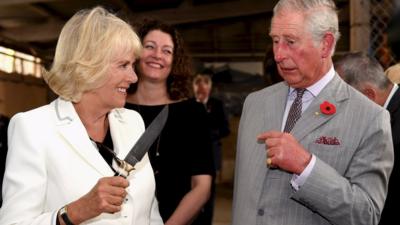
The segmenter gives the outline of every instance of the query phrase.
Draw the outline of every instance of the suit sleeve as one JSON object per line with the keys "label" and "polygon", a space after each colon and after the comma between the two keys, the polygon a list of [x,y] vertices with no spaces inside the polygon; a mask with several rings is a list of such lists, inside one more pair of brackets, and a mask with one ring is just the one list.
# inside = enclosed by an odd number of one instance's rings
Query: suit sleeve
{"label": "suit sleeve", "polygon": [[44,225],[55,224],[57,211],[44,212],[45,205],[45,197],[47,176],[45,156],[44,138],[45,134],[37,131],[37,129],[23,113],[19,113],[11,119],[8,131],[8,137],[9,149],[8,153],[2,193],[4,198],[3,205],[0,211],[0,224],[5,225],[35,224],[40,225]]}
{"label": "suit sleeve", "polygon": [[363,137],[354,153],[349,160],[348,166],[344,173],[340,173],[321,159],[317,158],[315,165],[310,175],[303,186],[291,197],[302,203],[312,210],[318,213],[329,220],[333,224],[345,224],[349,225],[362,224],[378,224],[385,200],[387,191],[387,186],[393,164],[394,159],[389,118],[389,114],[382,109],[366,126]]}

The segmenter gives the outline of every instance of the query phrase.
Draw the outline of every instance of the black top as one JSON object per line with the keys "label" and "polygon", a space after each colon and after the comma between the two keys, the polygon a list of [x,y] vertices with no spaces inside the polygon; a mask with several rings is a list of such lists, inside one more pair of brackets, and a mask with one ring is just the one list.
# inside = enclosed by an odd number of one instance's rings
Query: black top
{"label": "black top", "polygon": [[[227,116],[225,113],[223,102],[221,100],[211,97],[210,97],[206,104],[202,104],[205,109],[206,109],[208,121],[209,122],[211,138],[214,157],[214,162],[216,171],[220,171],[222,167],[222,147],[221,138],[228,136],[230,132],[229,124]],[[194,97],[191,101],[197,101]]]}
{"label": "black top", "polygon": [[3,180],[5,169],[6,158],[8,149],[7,140],[7,131],[9,122],[9,118],[5,116],[0,114],[0,208],[2,205],[2,197],[1,193]]}
{"label": "black top", "polygon": [[[156,193],[159,204],[160,214],[165,222],[172,214],[185,194],[191,190],[191,177],[197,175],[208,174],[214,176],[215,171],[214,168],[210,137],[205,109],[202,105],[193,101],[186,100],[169,105],[169,114],[164,128],[159,137],[152,146],[149,151],[149,157],[155,173],[156,185]],[[147,128],[165,105],[149,106],[138,105],[127,103],[125,107],[137,111],[142,117]]]}
{"label": "black top", "polygon": [[97,142],[90,138],[96,145],[98,149],[99,152],[104,159],[110,166],[113,170],[115,173],[115,171],[112,166],[113,154],[113,144],[110,129],[108,129],[105,137],[102,143],[98,142]]}
{"label": "black top", "polygon": [[224,107],[222,101],[218,99],[211,97],[210,97],[205,105],[210,123],[211,129],[211,135],[212,141],[217,140],[219,141],[220,139],[229,135],[230,131],[228,119],[225,113]]}

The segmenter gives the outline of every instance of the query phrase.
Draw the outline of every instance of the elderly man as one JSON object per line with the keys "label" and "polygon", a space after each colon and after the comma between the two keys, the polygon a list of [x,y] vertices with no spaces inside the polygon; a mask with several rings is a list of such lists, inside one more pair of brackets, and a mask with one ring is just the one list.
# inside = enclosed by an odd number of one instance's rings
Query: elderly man
{"label": "elderly man", "polygon": [[389,113],[346,84],[335,72],[332,61],[332,57],[339,35],[336,8],[333,0],[280,0],[275,7],[270,29],[275,60],[280,74],[284,81],[249,95],[245,102],[239,128],[235,177],[233,212],[233,225],[289,225],[318,225],[333,224],[354,225],[366,224],[371,225],[378,224],[385,200],[388,182],[394,161]]}
{"label": "elderly man", "polygon": [[380,225],[386,225],[393,224],[393,221],[396,221],[398,212],[397,205],[400,200],[400,195],[398,191],[400,187],[400,176],[399,159],[398,159],[400,152],[400,90],[397,84],[392,83],[385,75],[382,67],[376,59],[363,53],[349,53],[335,62],[335,67],[340,75],[345,81],[376,103],[385,108],[389,111],[391,117],[392,137],[395,155],[395,162],[389,183],[389,187],[386,202],[382,214]]}

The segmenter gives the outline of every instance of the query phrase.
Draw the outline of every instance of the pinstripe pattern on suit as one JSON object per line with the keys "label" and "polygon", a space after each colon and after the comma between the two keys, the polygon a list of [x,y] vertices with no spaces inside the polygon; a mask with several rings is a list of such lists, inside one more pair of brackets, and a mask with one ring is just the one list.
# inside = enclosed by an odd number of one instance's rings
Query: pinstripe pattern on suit
{"label": "pinstripe pattern on suit", "polygon": [[[293,128],[292,133],[302,146],[316,156],[316,163],[309,177],[299,191],[295,192],[290,185],[291,174],[278,169],[268,169],[265,164],[266,155],[265,144],[257,142],[256,135],[269,130],[280,130],[288,89],[287,83],[283,82],[251,94],[246,99],[239,127],[235,176],[233,211],[233,225],[254,224],[280,225],[295,224],[343,224],[347,225],[358,224],[377,224],[382,210],[387,190],[387,185],[393,163],[393,150],[388,112],[360,94],[335,75],[334,79],[327,85],[306,110]],[[321,115],[319,107],[323,101],[328,101],[336,106],[336,113],[332,115]],[[335,137],[340,141],[340,145],[327,145],[314,143],[320,136]]]}

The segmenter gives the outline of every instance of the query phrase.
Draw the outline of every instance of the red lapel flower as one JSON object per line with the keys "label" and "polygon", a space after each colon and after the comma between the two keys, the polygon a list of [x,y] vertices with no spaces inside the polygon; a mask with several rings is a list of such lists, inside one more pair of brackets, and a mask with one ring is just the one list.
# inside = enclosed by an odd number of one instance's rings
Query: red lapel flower
{"label": "red lapel flower", "polygon": [[331,115],[335,113],[336,111],[336,109],[335,105],[334,105],[327,101],[325,101],[321,104],[320,105],[320,109],[323,114],[327,115]]}

